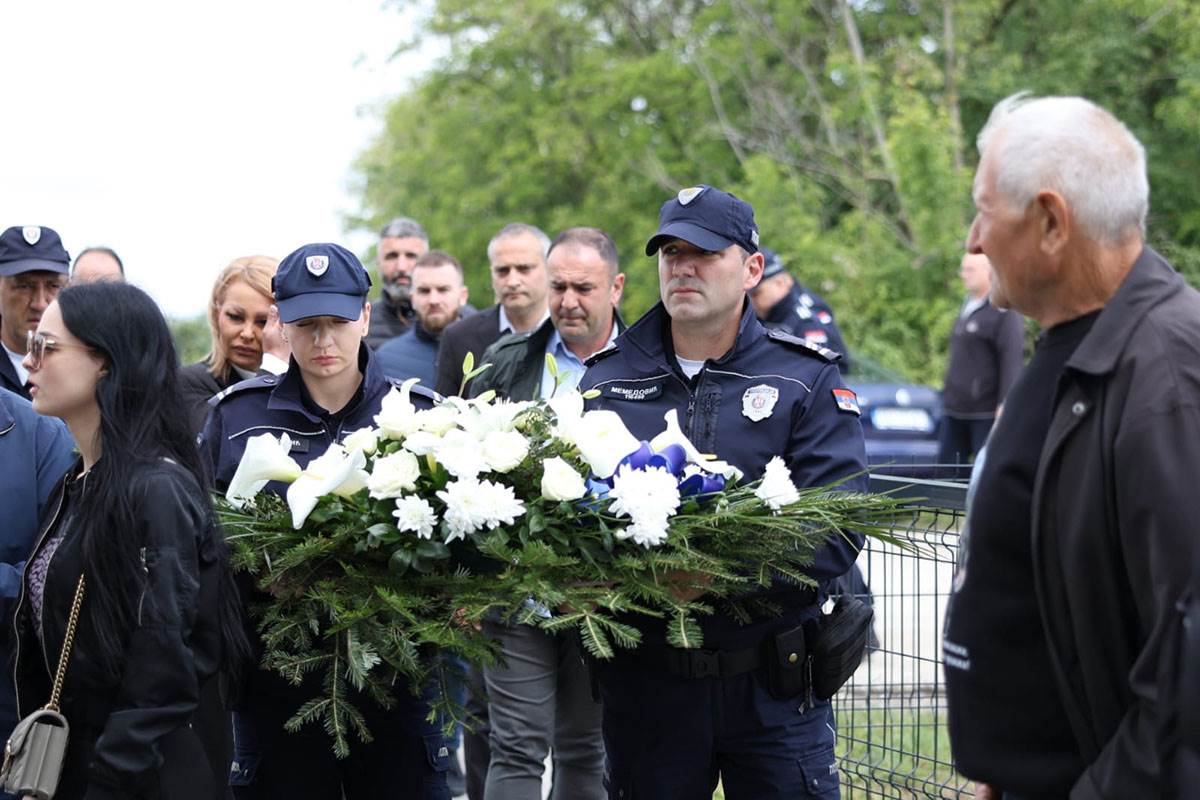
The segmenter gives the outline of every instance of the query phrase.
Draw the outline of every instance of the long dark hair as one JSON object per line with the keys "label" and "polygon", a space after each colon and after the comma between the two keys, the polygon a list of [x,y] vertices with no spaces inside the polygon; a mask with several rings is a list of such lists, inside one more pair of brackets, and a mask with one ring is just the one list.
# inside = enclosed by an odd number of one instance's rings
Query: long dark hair
{"label": "long dark hair", "polygon": [[[67,330],[106,360],[106,373],[98,379],[94,395],[100,411],[100,457],[92,468],[87,491],[82,494],[77,519],[85,521],[81,542],[88,585],[87,618],[102,650],[98,655],[101,668],[111,677],[118,676],[129,634],[135,625],[137,596],[127,588],[143,583],[141,549],[144,545],[136,535],[136,498],[129,476],[142,467],[160,468],[165,457],[189,471],[207,497],[206,480],[177,385],[178,359],[166,321],[153,300],[143,291],[126,283],[101,282],[71,286],[59,292],[58,302]],[[223,540],[213,525],[211,506],[205,503],[211,546],[220,561],[219,622],[223,645],[222,674],[234,675],[248,649],[240,622],[239,603]]]}

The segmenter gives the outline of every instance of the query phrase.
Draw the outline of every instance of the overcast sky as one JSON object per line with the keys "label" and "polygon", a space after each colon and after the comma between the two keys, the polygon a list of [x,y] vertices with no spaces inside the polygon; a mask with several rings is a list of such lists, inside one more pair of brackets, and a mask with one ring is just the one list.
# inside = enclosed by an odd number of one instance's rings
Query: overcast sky
{"label": "overcast sky", "polygon": [[169,315],[188,316],[203,312],[215,273],[236,256],[262,253],[279,257],[307,241],[338,241],[361,253],[371,243],[369,234],[346,235],[342,216],[359,208],[349,192],[350,163],[380,128],[378,109],[386,99],[402,92],[429,59],[428,51],[390,59],[397,44],[409,38],[414,14],[383,6],[380,0],[211,0],[202,3],[18,0],[5,4],[0,64],[0,225],[46,225],[58,231],[72,256],[86,246],[102,244],[115,248],[125,261],[129,279],[149,291]]}

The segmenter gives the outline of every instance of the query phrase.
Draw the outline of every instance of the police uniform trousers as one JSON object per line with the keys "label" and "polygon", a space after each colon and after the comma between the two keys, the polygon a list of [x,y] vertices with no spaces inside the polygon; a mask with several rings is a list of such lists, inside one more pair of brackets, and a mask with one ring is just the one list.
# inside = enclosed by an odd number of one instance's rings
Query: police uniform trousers
{"label": "police uniform trousers", "polygon": [[332,752],[332,741],[321,723],[307,725],[294,734],[284,730],[284,724],[300,706],[295,697],[276,697],[265,695],[247,699],[249,708],[234,712],[235,761],[230,780],[236,800],[386,800],[451,800],[445,779],[449,766],[449,744],[437,723],[427,721],[428,700],[412,696],[403,685],[393,691],[397,703],[386,711],[361,694],[355,703],[363,714],[373,740],[365,744],[350,733],[350,755],[340,760]]}
{"label": "police uniform trousers", "polygon": [[606,782],[609,800],[710,800],[720,777],[726,800],[838,800],[840,791],[834,747],[835,733],[831,704],[819,700],[814,708],[801,710],[802,698],[778,701],[767,692],[763,667],[729,677],[682,678],[652,667],[621,661],[596,667],[603,708],[603,728],[607,759]]}

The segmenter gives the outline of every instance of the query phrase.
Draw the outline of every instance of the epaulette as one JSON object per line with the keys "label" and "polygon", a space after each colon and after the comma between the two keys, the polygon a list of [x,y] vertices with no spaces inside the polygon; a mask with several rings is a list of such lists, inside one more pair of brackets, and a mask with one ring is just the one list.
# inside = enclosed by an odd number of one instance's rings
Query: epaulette
{"label": "epaulette", "polygon": [[[435,391],[418,383],[414,383],[410,389],[410,394],[413,394],[425,397],[435,404],[439,403],[443,398]],[[406,379],[402,379],[391,377],[386,377],[389,384],[397,389],[402,389]]]}
{"label": "epaulette", "polygon": [[841,354],[828,348],[813,343],[807,340],[778,329],[767,329],[768,338],[790,346],[800,351],[821,359],[829,363],[834,363],[842,358]]}
{"label": "epaulette", "polygon": [[585,362],[585,367],[591,367],[596,363],[618,352],[620,348],[615,341],[603,349],[591,355]]}
{"label": "epaulette", "polygon": [[274,389],[280,382],[281,376],[270,374],[263,374],[231,385],[215,395],[206,402],[211,406],[216,406],[226,398],[246,391],[267,389],[266,390]]}

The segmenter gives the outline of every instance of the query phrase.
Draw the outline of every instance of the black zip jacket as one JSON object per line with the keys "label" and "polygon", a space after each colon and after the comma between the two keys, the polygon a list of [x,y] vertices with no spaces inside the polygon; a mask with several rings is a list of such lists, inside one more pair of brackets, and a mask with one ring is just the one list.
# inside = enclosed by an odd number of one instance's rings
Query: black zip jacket
{"label": "black zip jacket", "polygon": [[[137,620],[126,641],[121,675],[115,679],[105,675],[98,665],[99,645],[88,614],[99,595],[86,592],[64,683],[61,708],[70,725],[70,743],[57,799],[86,798],[224,797],[228,761],[220,774],[213,775],[224,754],[204,752],[197,726],[200,719],[222,719],[221,714],[200,713],[200,702],[220,702],[216,691],[207,691],[223,659],[218,614],[221,570],[228,568],[220,554],[207,498],[191,474],[171,461],[137,467],[128,478],[134,487],[136,529],[119,534],[138,539],[143,579],[123,589],[138,596]],[[89,521],[75,515],[87,479],[62,479],[50,500],[30,563],[55,531],[65,530],[64,537],[51,559],[46,579],[41,629],[37,630],[24,584],[15,614],[14,671],[20,716],[26,715],[47,703],[79,577],[83,568],[82,534]],[[229,731],[215,732],[217,741]]]}
{"label": "black zip jacket", "polygon": [[1200,296],[1155,252],[1146,248],[1070,359],[1057,388],[1055,409],[1033,489],[1033,566],[1037,598],[1050,649],[1053,676],[1087,767],[1071,791],[1071,800],[1192,796],[1196,789],[1168,785],[1177,753],[1177,698],[1166,687],[1163,676],[1174,666],[1166,655],[1178,649],[1179,615],[1176,605],[1188,587],[1200,520],[1200,446]]}

